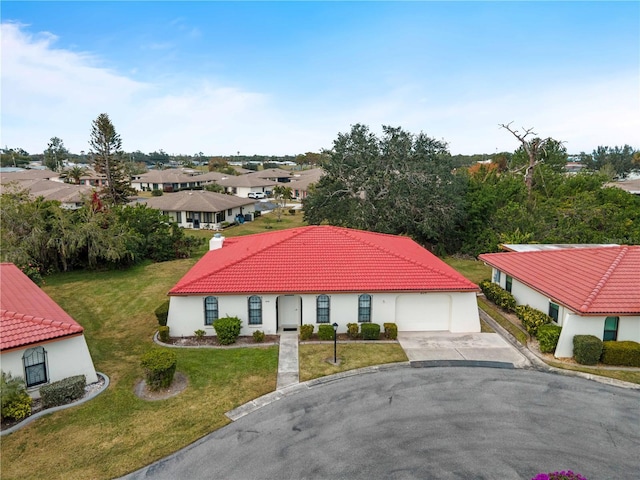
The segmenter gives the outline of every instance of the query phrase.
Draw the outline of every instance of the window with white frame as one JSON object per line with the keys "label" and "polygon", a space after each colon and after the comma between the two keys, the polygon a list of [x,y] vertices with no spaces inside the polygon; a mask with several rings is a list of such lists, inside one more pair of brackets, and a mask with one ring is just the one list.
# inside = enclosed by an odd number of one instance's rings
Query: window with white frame
{"label": "window with white frame", "polygon": [[512,284],[513,280],[511,276],[507,275],[506,277],[505,284],[505,290],[510,293],[512,292]]}
{"label": "window with white frame", "polygon": [[249,297],[248,302],[249,325],[262,325],[262,300],[260,296],[254,296]]}
{"label": "window with white frame", "polygon": [[494,283],[499,284],[500,284],[501,276],[501,271],[497,269],[494,269],[494,280],[493,278]]}
{"label": "window with white frame", "polygon": [[204,300],[204,307],[205,319],[204,323],[209,326],[213,325],[214,321],[218,319],[218,301],[217,297],[211,296],[207,296]]}
{"label": "window with white frame", "polygon": [[549,302],[549,306],[548,313],[550,317],[554,320],[554,322],[558,323],[559,313],[559,305],[556,304],[552,302]]}
{"label": "window with white frame", "polygon": [[318,296],[316,300],[316,307],[317,323],[330,323],[330,296],[322,294]]}
{"label": "window with white frame", "polygon": [[25,373],[25,382],[27,387],[30,387],[46,383],[48,379],[46,360],[47,358],[44,347],[36,347],[26,350],[23,356],[23,362]]}
{"label": "window with white frame", "polygon": [[613,341],[617,340],[617,336],[619,320],[619,316],[610,316],[605,318],[603,338],[603,341]]}
{"label": "window with white frame", "polygon": [[371,295],[367,294],[363,294],[358,297],[358,323],[366,323],[371,322]]}

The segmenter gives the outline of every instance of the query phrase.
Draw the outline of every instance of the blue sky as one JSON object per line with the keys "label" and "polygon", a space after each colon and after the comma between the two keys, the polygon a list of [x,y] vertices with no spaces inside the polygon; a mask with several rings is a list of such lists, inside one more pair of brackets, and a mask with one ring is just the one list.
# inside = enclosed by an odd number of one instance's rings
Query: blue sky
{"label": "blue sky", "polygon": [[330,148],[338,133],[348,131],[353,123],[364,123],[377,133],[384,124],[446,140],[453,155],[515,150],[519,143],[497,124],[512,122],[519,129],[533,127],[538,135],[566,141],[568,152],[591,151],[600,145],[630,145],[640,149],[640,2],[167,2],[2,2],[1,145],[42,153],[51,137],[59,136],[73,153],[87,150],[91,123],[102,112],[109,113],[127,151],[221,154],[294,154]]}

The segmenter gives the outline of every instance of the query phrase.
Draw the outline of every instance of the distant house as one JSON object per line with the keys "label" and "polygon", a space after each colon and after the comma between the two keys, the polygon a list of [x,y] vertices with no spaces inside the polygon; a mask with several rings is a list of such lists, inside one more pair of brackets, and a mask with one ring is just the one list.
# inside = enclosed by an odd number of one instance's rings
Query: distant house
{"label": "distant house", "polygon": [[196,188],[219,181],[227,176],[217,172],[211,172],[203,173],[199,171],[186,169],[168,169],[164,170],[152,170],[142,174],[136,175],[132,178],[131,185],[136,191],[144,191],[161,190],[167,192],[175,192],[182,189]]}
{"label": "distant house", "polygon": [[245,198],[249,197],[249,193],[262,193],[269,194],[278,183],[277,181],[266,179],[250,174],[243,174],[245,175],[229,176],[216,182],[223,187],[227,193],[240,197]]}
{"label": "distant house", "polygon": [[212,249],[169,291],[170,306],[167,326],[173,336],[191,336],[195,330],[203,329],[209,335],[214,335],[213,322],[221,316],[238,316],[242,321],[242,335],[251,335],[256,329],[273,335],[284,329],[296,329],[305,324],[338,324],[338,332],[347,332],[347,323],[378,323],[383,330],[383,323],[396,323],[400,331],[429,331],[480,332],[480,327],[476,297],[479,288],[410,238],[328,226],[309,226],[280,231],[230,238],[213,238],[210,244]]}
{"label": "distant house", "polygon": [[609,183],[605,186],[610,186],[619,188],[628,192],[635,195],[640,195],[640,178],[635,178],[633,179],[628,179],[620,181]]}
{"label": "distant house", "polygon": [[183,228],[206,229],[220,229],[223,222],[233,223],[239,215],[244,219],[254,216],[255,209],[255,200],[201,190],[183,191],[172,193],[167,193],[161,196],[138,200],[150,207],[161,211]]}
{"label": "distant house", "polygon": [[313,168],[315,169],[303,170],[296,173],[288,186],[292,189],[293,198],[297,200],[302,200],[306,198],[308,194],[310,186],[316,184],[324,174],[324,171],[320,168]]}
{"label": "distant house", "polygon": [[276,168],[272,168],[249,173],[246,175],[249,176],[264,179],[279,183],[286,183],[292,180],[292,172],[285,170]]}
{"label": "distant house", "polygon": [[94,191],[93,187],[82,185],[73,185],[53,180],[43,179],[29,179],[15,180],[5,183],[8,179],[3,175],[0,187],[0,192],[4,193],[14,184],[17,188],[27,190],[31,198],[35,199],[39,197],[49,200],[60,202],[62,208],[73,210],[82,207],[87,199],[90,199]]}
{"label": "distant house", "polygon": [[528,305],[549,314],[562,329],[555,353],[555,357],[571,357],[573,353],[573,336],[580,334],[593,335],[603,340],[629,340],[640,342],[640,246],[603,246],[591,248],[570,248],[536,249],[529,251],[483,254],[478,257],[493,269],[492,281],[513,294],[518,305]]}
{"label": "distant house", "polygon": [[24,379],[30,394],[35,398],[39,397],[39,388],[43,385],[77,375],[84,375],[88,383],[95,383],[98,379],[83,333],[83,328],[20,270],[15,265],[8,263],[1,263],[0,269],[0,357],[3,371]]}

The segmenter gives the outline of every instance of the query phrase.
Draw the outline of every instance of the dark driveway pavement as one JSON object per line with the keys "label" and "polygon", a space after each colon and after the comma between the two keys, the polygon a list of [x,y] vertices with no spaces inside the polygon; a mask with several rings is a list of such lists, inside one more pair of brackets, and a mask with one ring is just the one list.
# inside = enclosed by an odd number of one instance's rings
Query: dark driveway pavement
{"label": "dark driveway pavement", "polygon": [[567,469],[582,473],[590,480],[610,478],[637,478],[640,454],[640,393],[583,379],[527,370],[453,367],[420,369],[401,367],[374,373],[344,378],[312,387],[274,402],[213,433],[171,456],[128,476],[132,479],[303,479],[307,478],[374,479],[529,479],[538,473]]}

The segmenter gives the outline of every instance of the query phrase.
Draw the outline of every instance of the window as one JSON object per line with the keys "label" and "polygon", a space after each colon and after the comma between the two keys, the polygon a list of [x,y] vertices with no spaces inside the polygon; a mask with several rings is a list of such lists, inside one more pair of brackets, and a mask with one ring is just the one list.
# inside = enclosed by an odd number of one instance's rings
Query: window
{"label": "window", "polygon": [[358,322],[361,323],[371,322],[371,295],[367,294],[363,294],[359,296],[358,303]]}
{"label": "window", "polygon": [[618,329],[619,317],[615,316],[606,317],[604,327],[603,341],[613,341],[617,340],[617,333]]}
{"label": "window", "polygon": [[501,277],[501,273],[500,270],[495,269],[494,272],[494,277],[493,279],[494,283],[499,284],[500,284]]}
{"label": "window", "polygon": [[46,352],[43,347],[36,347],[27,350],[23,356],[23,361],[25,372],[26,386],[30,387],[48,382],[46,363]]}
{"label": "window", "polygon": [[559,311],[559,307],[557,304],[550,302],[549,305],[548,313],[551,318],[557,323],[558,323]]}
{"label": "window", "polygon": [[257,296],[252,296],[248,298],[249,321],[249,325],[262,325],[262,302],[261,297]]}
{"label": "window", "polygon": [[317,323],[330,323],[330,300],[329,296],[325,295],[319,295],[316,300],[316,305]]}
{"label": "window", "polygon": [[179,211],[177,212],[176,213],[176,222],[178,223],[182,223],[181,216],[181,212]]}
{"label": "window", "polygon": [[233,208],[232,210],[231,208],[227,210],[227,214],[228,216],[232,216],[233,212]]}
{"label": "window", "polygon": [[212,213],[210,212],[204,212],[203,215],[203,222],[206,223],[212,223]]}
{"label": "window", "polygon": [[220,223],[226,220],[226,216],[224,211],[221,212],[217,212],[216,215],[216,223]]}
{"label": "window", "polygon": [[187,211],[186,214],[186,222],[189,223],[193,222],[193,212]]}
{"label": "window", "polygon": [[512,292],[512,277],[508,275],[506,277],[505,290],[510,293]]}
{"label": "window", "polygon": [[205,325],[209,325],[209,326],[213,325],[213,322],[218,319],[218,301],[217,297],[209,296],[204,299]]}

